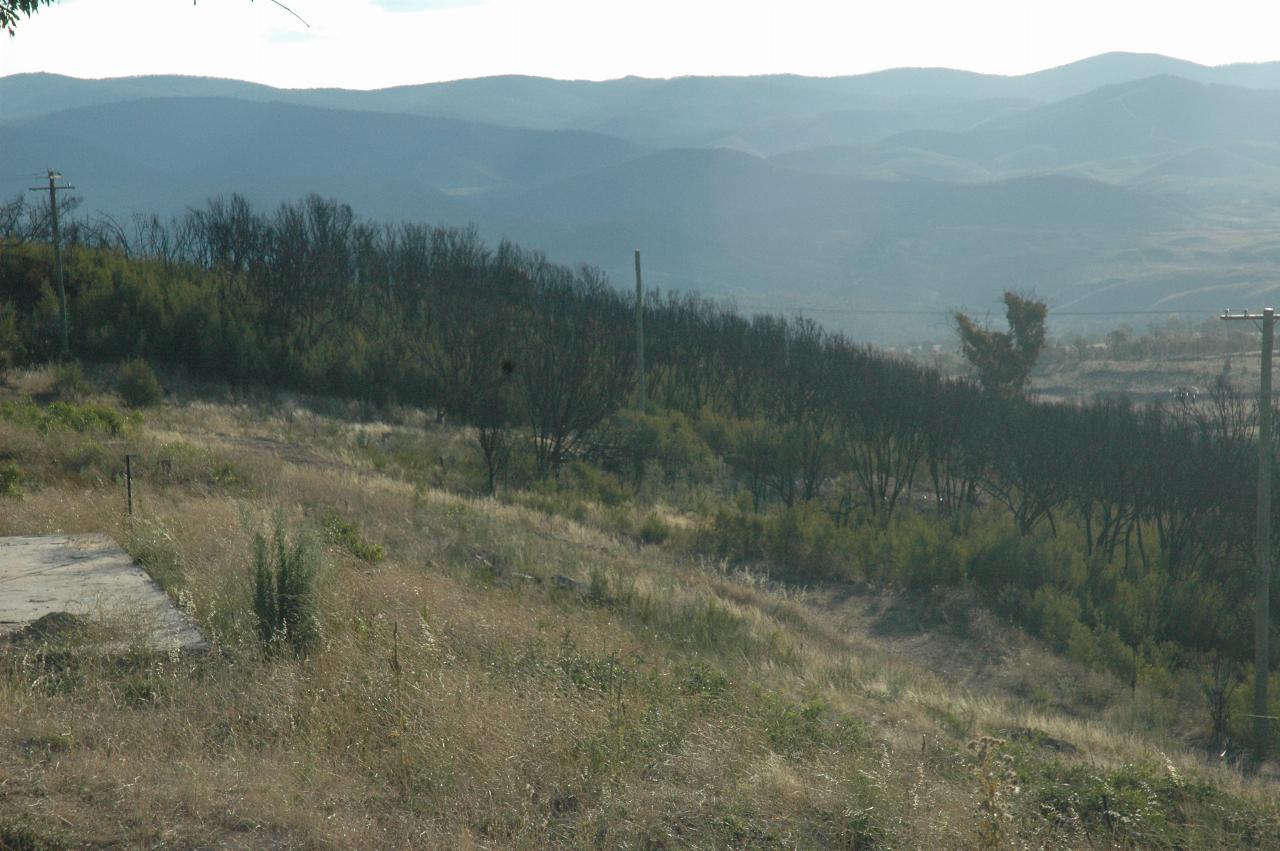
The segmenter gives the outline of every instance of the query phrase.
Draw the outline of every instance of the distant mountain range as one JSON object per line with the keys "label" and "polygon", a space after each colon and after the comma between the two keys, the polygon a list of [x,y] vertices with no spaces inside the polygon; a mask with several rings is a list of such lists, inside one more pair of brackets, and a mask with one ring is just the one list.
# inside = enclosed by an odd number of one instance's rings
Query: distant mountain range
{"label": "distant mountain range", "polygon": [[744,307],[815,308],[823,320],[880,341],[937,332],[948,309],[993,307],[1004,287],[1036,292],[1065,314],[1125,310],[1213,311],[1254,302],[1273,285],[1280,228],[1280,63],[1208,67],[1156,55],[1110,54],[1016,78],[937,69],[901,69],[841,79],[782,76],[592,82],[500,77],[370,91],[284,90],[238,81],[176,77],[82,80],[40,73],[0,78],[0,196],[19,194],[51,164],[73,179],[86,209],[124,218],[135,212],[177,213],[214,195],[239,192],[266,206],[313,191],[347,201],[369,218],[477,224],[489,238],[510,237],[564,262],[592,262],[627,284],[632,248],[642,248],[650,284],[733,298]]}

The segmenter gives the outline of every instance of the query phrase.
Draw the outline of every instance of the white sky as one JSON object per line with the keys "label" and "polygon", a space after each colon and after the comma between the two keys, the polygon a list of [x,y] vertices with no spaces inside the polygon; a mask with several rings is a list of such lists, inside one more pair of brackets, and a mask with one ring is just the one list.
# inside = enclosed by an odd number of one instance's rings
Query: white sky
{"label": "white sky", "polygon": [[851,74],[899,66],[941,66],[1004,74],[1024,73],[1113,50],[1161,53],[1207,64],[1280,59],[1280,3],[1235,0],[1189,3],[1182,0],[884,0],[787,0],[783,3],[736,0],[284,0],[311,25],[310,29],[267,0],[63,0],[19,24],[14,39],[0,33],[0,76],[25,71],[48,71],[82,77],[175,73],[235,78],[289,87],[333,86],[368,88],[508,73],[567,78],[607,79],[628,75],[663,77],[691,74],[751,74],[785,72],[813,75]]}

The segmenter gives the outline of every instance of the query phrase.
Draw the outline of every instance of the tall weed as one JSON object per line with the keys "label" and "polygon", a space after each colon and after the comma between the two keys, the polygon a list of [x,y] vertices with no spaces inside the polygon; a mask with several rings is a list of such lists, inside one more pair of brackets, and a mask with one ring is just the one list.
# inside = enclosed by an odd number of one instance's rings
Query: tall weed
{"label": "tall weed", "polygon": [[257,620],[259,635],[266,644],[273,646],[286,643],[296,651],[305,653],[315,645],[318,635],[314,589],[316,570],[306,544],[296,539],[290,547],[282,523],[278,523],[271,543],[260,533],[255,535],[252,574],[252,607]]}

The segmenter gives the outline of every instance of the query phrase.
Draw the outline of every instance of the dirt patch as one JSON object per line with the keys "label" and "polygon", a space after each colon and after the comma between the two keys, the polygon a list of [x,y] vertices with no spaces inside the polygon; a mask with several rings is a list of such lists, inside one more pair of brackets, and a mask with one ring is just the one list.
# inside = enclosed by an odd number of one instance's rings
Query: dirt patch
{"label": "dirt patch", "polygon": [[222,433],[214,433],[211,438],[226,447],[265,454],[297,466],[339,469],[345,466],[299,443],[262,436],[239,436]]}
{"label": "dirt patch", "polygon": [[1011,741],[1028,743],[1034,746],[1060,753],[1071,754],[1079,753],[1079,748],[1068,741],[1050,736],[1042,730],[1028,727],[1017,727],[998,731],[1000,735]]}
{"label": "dirt patch", "polygon": [[24,644],[79,641],[90,637],[94,630],[92,624],[85,618],[63,611],[53,611],[0,638],[0,642],[13,644]]}

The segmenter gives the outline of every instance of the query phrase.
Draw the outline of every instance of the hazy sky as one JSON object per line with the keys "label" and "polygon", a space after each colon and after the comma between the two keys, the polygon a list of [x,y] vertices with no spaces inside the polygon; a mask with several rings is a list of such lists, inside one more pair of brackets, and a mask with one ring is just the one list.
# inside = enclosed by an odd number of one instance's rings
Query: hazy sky
{"label": "hazy sky", "polygon": [[264,0],[63,0],[19,24],[15,39],[0,35],[0,76],[23,71],[50,71],[84,77],[174,73],[239,78],[288,87],[327,86],[367,88],[506,73],[597,79],[636,75],[797,73],[815,75],[851,74],[898,66],[945,66],[1001,74],[1024,73],[1112,50],[1162,53],[1207,64],[1280,59],[1280,3],[1232,0],[1203,3],[1138,0],[878,0],[788,0],[779,3],[748,0],[285,0],[311,27]]}

